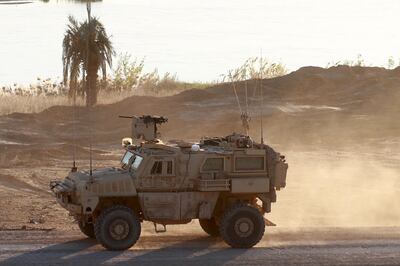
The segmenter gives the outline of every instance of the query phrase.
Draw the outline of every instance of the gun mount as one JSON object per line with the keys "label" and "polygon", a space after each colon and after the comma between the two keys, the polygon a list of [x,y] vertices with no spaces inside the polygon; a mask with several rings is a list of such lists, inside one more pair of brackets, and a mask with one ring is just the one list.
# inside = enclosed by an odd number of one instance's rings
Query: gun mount
{"label": "gun mount", "polygon": [[120,116],[120,118],[128,118],[132,119],[132,137],[136,139],[142,139],[146,141],[154,141],[159,138],[160,138],[161,135],[159,131],[158,133],[158,129],[157,125],[160,125],[169,121],[168,120],[167,118],[162,116],[143,115],[141,116]]}

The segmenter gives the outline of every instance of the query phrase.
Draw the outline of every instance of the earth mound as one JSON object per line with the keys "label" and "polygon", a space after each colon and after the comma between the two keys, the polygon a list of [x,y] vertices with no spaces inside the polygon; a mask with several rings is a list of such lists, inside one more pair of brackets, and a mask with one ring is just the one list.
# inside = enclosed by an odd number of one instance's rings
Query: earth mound
{"label": "earth mound", "polygon": [[[250,135],[259,140],[260,113],[263,112],[264,130],[268,142],[283,146],[300,145],[345,145],[351,142],[367,141],[399,137],[400,125],[392,122],[398,120],[400,111],[400,91],[398,87],[400,80],[400,69],[388,70],[382,68],[337,66],[328,69],[313,67],[304,67],[283,77],[262,80],[263,106],[261,102],[259,80],[242,81],[236,84],[238,95],[243,110],[245,105],[245,91],[247,86],[249,113],[252,118]],[[0,152],[7,150],[6,154],[42,158],[49,156],[68,156],[75,139],[83,154],[91,139],[95,147],[101,148],[110,145],[119,145],[121,137],[130,136],[130,120],[117,117],[121,115],[157,114],[169,117],[169,123],[162,127],[163,138],[174,139],[180,138],[194,140],[206,135],[227,135],[234,131],[241,131],[240,113],[231,83],[222,83],[203,90],[195,89],[186,91],[174,96],[163,97],[134,96],[114,104],[96,106],[90,113],[85,107],[77,107],[76,112],[76,121],[73,120],[73,107],[56,106],[36,114],[25,114],[17,113],[0,117]]]}

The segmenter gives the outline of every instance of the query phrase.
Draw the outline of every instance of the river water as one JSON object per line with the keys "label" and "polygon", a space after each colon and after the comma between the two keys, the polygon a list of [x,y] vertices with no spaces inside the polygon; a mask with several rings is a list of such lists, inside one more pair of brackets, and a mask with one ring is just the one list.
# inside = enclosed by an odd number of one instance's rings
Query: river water
{"label": "river water", "polygon": [[[232,0],[228,1],[216,0],[104,0],[93,4],[92,12],[104,23],[118,53],[127,52],[138,58],[144,58],[147,72],[157,67],[160,73],[167,72],[176,73],[180,79],[190,81],[209,81],[217,79],[229,69],[238,66],[248,57],[263,55],[273,61],[281,61],[291,70],[308,65],[325,66],[330,62],[356,58],[361,53],[368,64],[384,66],[391,55],[398,62],[400,46],[400,34],[398,30],[400,9],[400,1],[396,0],[249,0]],[[61,44],[67,21],[68,14],[83,20],[86,14],[85,4],[66,1],[51,1],[46,3],[33,0],[33,3],[20,5],[0,5],[0,85],[16,82],[21,84],[35,81],[37,77],[48,78],[56,78],[62,75],[61,52]]]}

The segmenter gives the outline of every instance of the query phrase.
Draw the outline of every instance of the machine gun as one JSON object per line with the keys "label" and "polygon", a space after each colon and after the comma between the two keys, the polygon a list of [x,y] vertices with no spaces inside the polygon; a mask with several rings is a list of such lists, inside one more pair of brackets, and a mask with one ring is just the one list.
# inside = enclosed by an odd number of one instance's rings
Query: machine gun
{"label": "machine gun", "polygon": [[146,141],[154,141],[159,138],[160,138],[160,132],[158,132],[157,124],[158,126],[169,121],[166,117],[160,116],[143,115],[139,117],[135,116],[118,116],[121,118],[127,118],[132,119],[132,138],[138,139],[142,139]]}

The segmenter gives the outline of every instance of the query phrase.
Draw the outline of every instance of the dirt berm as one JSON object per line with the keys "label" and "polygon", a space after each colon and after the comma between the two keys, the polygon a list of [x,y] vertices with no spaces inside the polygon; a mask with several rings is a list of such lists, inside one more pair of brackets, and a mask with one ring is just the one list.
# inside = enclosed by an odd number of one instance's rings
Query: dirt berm
{"label": "dirt berm", "polygon": [[[338,66],[327,69],[312,67],[306,67],[282,77],[262,81],[264,101],[264,122],[266,138],[269,142],[283,145],[319,143],[333,145],[344,144],[350,141],[367,141],[371,138],[399,137],[400,129],[399,123],[393,123],[399,118],[400,80],[400,69],[388,70],[382,68]],[[196,139],[205,135],[222,135],[241,130],[238,109],[231,84],[225,83],[201,90],[191,90],[169,97],[156,97],[134,96],[114,104],[96,106],[90,114],[82,107],[77,109],[76,130],[79,144],[87,143],[89,139],[100,145],[119,143],[120,139],[130,133],[130,121],[118,118],[119,115],[159,114],[169,117],[169,123],[162,128],[164,138],[183,138]],[[16,113],[0,118],[0,152],[7,146],[29,145],[29,149],[34,149],[36,145],[45,145],[48,149],[43,155],[53,154],[57,156],[64,154],[65,147],[72,143],[73,130],[72,107],[55,106],[37,114],[22,114]],[[251,80],[247,82],[249,98],[249,107],[252,120],[251,134],[254,138],[259,139],[259,121],[261,104],[257,81]],[[245,81],[236,85],[243,109],[245,105]],[[56,152],[56,146],[63,148]]]}

